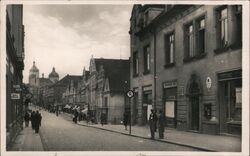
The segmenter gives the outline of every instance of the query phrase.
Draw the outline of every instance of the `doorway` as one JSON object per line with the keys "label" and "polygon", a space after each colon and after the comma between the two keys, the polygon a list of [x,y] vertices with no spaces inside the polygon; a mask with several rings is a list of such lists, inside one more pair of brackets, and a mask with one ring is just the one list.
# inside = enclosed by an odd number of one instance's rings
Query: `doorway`
{"label": "doorway", "polygon": [[190,97],[190,104],[191,108],[190,115],[190,129],[195,131],[199,131],[199,96],[192,96],[194,97]]}

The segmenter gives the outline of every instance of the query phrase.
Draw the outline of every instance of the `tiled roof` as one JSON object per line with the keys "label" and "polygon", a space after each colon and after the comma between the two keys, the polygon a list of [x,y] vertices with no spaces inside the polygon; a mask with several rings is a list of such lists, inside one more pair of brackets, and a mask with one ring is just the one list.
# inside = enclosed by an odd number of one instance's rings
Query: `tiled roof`
{"label": "tiled roof", "polygon": [[39,78],[40,87],[42,87],[46,85],[50,85],[54,83],[49,79],[47,78]]}
{"label": "tiled roof", "polygon": [[80,81],[82,78],[82,76],[74,75],[67,75],[53,85],[51,86],[65,86],[66,87],[69,83],[70,85],[71,80],[79,82],[77,81]]}
{"label": "tiled roof", "polygon": [[[107,59],[95,59],[96,67],[96,68],[98,71],[100,67],[102,64],[104,69],[105,75],[105,77],[109,79],[109,83],[110,91],[124,91],[124,89],[127,89],[123,87],[129,87],[129,79],[130,69],[129,60]],[[125,86],[125,81],[127,81],[127,83]]]}

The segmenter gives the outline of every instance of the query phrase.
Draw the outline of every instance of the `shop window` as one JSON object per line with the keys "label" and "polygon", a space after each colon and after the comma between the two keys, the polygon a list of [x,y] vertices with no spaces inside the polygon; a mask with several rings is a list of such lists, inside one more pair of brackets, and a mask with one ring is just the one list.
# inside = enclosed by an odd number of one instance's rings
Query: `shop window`
{"label": "shop window", "polygon": [[204,116],[206,120],[210,120],[212,116],[212,104],[211,103],[208,103],[204,104]]}
{"label": "shop window", "polygon": [[172,33],[165,36],[165,67],[169,67],[168,66],[173,64],[175,60],[174,59],[175,47],[174,49],[175,43],[174,45],[175,40],[174,33]]}
{"label": "shop window", "polygon": [[143,56],[144,54],[144,74],[148,74],[150,71],[150,46],[148,45],[144,47]]}
{"label": "shop window", "polygon": [[133,76],[137,76],[139,72],[139,63],[138,52],[137,51],[133,53]]}

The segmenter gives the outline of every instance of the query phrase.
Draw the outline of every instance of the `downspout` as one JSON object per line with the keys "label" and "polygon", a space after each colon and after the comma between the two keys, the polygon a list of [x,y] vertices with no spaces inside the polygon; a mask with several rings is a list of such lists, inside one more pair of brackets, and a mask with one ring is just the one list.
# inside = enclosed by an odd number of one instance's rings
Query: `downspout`
{"label": "downspout", "polygon": [[156,77],[157,79],[156,74],[156,31],[154,28],[153,32],[154,38],[154,63],[153,61],[154,67],[154,73],[153,71],[154,79],[154,109],[156,112]]}

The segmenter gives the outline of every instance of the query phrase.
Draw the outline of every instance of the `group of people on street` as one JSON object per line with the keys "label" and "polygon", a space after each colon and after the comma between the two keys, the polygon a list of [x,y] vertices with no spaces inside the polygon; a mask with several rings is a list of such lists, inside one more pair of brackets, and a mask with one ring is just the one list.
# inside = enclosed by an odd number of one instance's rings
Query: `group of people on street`
{"label": "group of people on street", "polygon": [[24,116],[25,126],[25,127],[29,127],[29,121],[31,121],[31,126],[34,131],[35,129],[35,133],[38,133],[39,131],[39,129],[41,125],[42,117],[41,113],[37,110],[38,111],[32,111],[31,114],[27,111]]}
{"label": "group of people on street", "polygon": [[151,113],[149,117],[149,123],[151,135],[151,139],[154,139],[155,137],[155,133],[157,130],[157,120],[158,122],[158,127],[159,135],[159,139],[163,139],[164,137],[165,121],[165,115],[164,115],[162,110],[159,111],[159,116],[157,116],[156,112],[152,109],[151,108]]}

